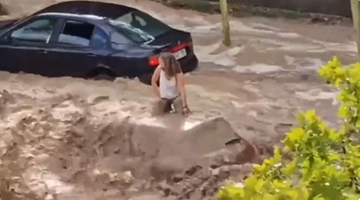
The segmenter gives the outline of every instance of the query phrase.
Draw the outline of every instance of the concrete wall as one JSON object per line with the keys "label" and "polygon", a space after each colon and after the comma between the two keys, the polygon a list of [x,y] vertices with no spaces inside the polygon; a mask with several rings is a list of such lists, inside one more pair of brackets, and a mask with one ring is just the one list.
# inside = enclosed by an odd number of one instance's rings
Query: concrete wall
{"label": "concrete wall", "polygon": [[229,3],[233,2],[242,3],[246,5],[260,6],[264,7],[273,8],[279,8],[302,12],[321,13],[325,14],[338,15],[347,17],[351,17],[350,0],[228,0]]}

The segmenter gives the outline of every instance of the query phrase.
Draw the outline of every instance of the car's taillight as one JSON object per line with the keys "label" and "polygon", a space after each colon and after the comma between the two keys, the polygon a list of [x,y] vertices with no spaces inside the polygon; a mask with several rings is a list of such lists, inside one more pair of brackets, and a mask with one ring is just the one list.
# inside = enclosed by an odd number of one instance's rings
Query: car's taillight
{"label": "car's taillight", "polygon": [[155,67],[159,65],[159,55],[153,55],[155,56],[151,56],[149,59],[149,65],[153,67]]}

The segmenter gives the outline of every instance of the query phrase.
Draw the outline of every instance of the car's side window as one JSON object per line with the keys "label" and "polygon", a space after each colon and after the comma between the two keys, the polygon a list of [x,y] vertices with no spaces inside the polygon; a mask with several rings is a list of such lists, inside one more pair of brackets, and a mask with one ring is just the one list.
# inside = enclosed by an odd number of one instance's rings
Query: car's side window
{"label": "car's side window", "polygon": [[44,44],[49,42],[51,36],[56,23],[56,19],[46,19],[42,18],[44,19],[39,19],[31,22],[25,25],[20,27],[19,29],[15,29],[11,34],[10,37],[16,41],[40,43]]}
{"label": "car's side window", "polygon": [[95,27],[93,24],[82,22],[70,20],[67,20],[64,25],[62,31],[59,36],[58,43],[65,44],[88,47],[90,44],[91,40]]}
{"label": "car's side window", "polygon": [[102,48],[106,46],[108,41],[108,36],[106,32],[105,32],[100,28],[95,28],[95,30],[92,37],[91,42],[91,46],[94,48]]}
{"label": "car's side window", "polygon": [[111,45],[113,49],[122,50],[127,47],[127,45],[129,42],[129,40],[125,37],[124,36],[117,32],[113,32],[111,35]]}

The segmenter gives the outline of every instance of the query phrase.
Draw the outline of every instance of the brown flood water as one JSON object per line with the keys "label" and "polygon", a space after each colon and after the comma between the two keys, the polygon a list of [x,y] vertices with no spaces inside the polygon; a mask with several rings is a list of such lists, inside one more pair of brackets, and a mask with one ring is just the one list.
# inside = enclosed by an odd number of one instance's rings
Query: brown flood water
{"label": "brown flood water", "polygon": [[[268,149],[277,144],[292,125],[296,125],[295,116],[299,110],[314,109],[331,125],[336,126],[336,91],[319,80],[315,70],[336,55],[346,64],[354,61],[356,57],[356,46],[353,40],[351,27],[319,25],[281,19],[249,18],[231,20],[233,47],[227,48],[221,45],[221,27],[219,15],[208,15],[186,10],[174,10],[153,2],[142,0],[135,1],[123,0],[122,3],[144,10],[173,26],[191,32],[194,39],[195,49],[201,63],[198,71],[187,75],[189,104],[194,114],[185,119],[175,115],[154,119],[149,115],[154,98],[149,87],[134,80],[119,79],[113,82],[84,80],[66,77],[51,79],[29,74],[12,74],[0,72],[0,137],[0,173],[6,175],[0,185],[9,184],[15,192],[0,191],[0,195],[13,195],[20,199],[75,199],[79,200],[114,199],[153,200],[163,198],[163,192],[171,192],[168,199],[189,195],[193,199],[213,199],[214,190],[225,180],[219,174],[223,167],[210,170],[206,167],[214,163],[216,159],[230,159],[236,149],[226,148],[224,144],[237,134],[259,146]],[[35,0],[3,0],[9,4],[12,14],[20,16],[57,1]],[[203,166],[202,175],[183,175],[167,190],[161,181],[181,172],[196,164]],[[246,165],[230,165],[226,170],[234,178],[246,173]],[[196,196],[204,189],[207,197]]]}

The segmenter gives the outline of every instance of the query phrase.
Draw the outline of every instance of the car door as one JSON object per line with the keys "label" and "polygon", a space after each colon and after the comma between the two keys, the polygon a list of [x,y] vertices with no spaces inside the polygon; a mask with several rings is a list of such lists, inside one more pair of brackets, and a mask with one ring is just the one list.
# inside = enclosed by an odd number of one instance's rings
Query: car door
{"label": "car door", "polygon": [[64,19],[61,31],[58,33],[50,43],[51,48],[48,52],[48,55],[53,58],[59,60],[53,67],[53,76],[64,76],[85,77],[91,70],[96,68],[99,62],[107,55],[106,46],[108,39],[105,32],[95,25],[90,23],[84,22],[80,20]]}
{"label": "car door", "polygon": [[52,63],[46,62],[46,51],[48,47],[48,43],[50,39],[57,22],[57,19],[50,17],[35,17],[17,25],[9,30],[1,36],[0,41],[0,56],[1,54],[0,64],[2,65],[1,69],[12,72],[18,72],[22,71],[28,73],[32,73],[36,74],[45,75],[47,68],[46,66]]}
{"label": "car door", "polygon": [[[143,61],[141,51],[138,50],[138,46],[136,45],[128,39],[121,33],[116,31],[112,31],[110,35],[111,48],[115,51],[114,52],[111,56],[107,58],[106,62],[108,66],[112,66],[116,71],[119,76],[126,77],[135,77],[139,74],[137,68],[142,68],[143,66]],[[136,54],[140,56],[140,59],[134,58],[134,53],[136,56]],[[141,61],[138,64],[137,61]]]}
{"label": "car door", "polygon": [[16,60],[13,56],[10,42],[8,40],[6,37],[0,37],[0,70],[9,72],[14,73],[20,72],[19,65],[16,64]]}
{"label": "car door", "polygon": [[15,67],[14,63],[15,59],[13,59],[13,57],[9,48],[11,45],[11,43],[9,39],[8,34],[5,33],[8,32],[9,28],[11,28],[12,24],[8,25],[4,25],[7,27],[1,27],[0,36],[0,69],[1,71],[5,71],[12,72],[12,73],[19,72],[19,69]]}

